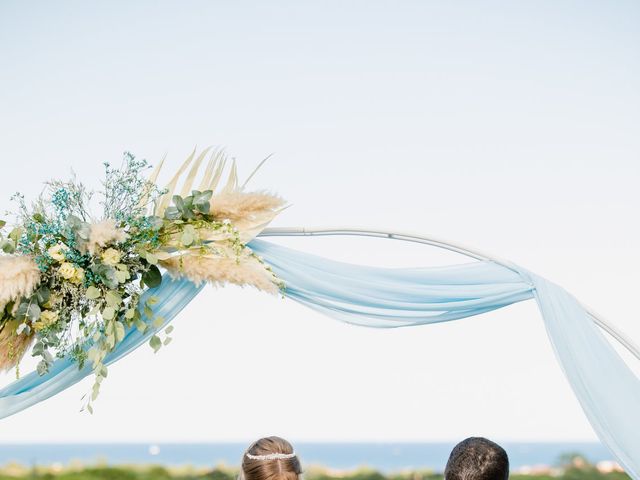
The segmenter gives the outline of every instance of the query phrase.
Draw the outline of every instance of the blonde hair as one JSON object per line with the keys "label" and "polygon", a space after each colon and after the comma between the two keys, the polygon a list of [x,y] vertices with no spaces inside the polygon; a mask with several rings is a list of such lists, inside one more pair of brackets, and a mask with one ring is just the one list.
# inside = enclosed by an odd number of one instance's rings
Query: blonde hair
{"label": "blonde hair", "polygon": [[240,478],[242,480],[299,480],[302,471],[300,462],[291,445],[288,441],[282,438],[274,436],[259,439],[248,448],[243,456]]}

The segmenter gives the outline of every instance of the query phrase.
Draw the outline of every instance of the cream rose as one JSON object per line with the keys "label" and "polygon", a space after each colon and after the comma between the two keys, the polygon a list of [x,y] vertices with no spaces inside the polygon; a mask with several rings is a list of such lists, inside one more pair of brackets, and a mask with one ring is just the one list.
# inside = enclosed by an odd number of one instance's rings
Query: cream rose
{"label": "cream rose", "polygon": [[84,273],[84,269],[77,267],[74,275],[70,280],[71,282],[75,284],[79,284],[83,282],[85,276]]}
{"label": "cream rose", "polygon": [[58,262],[64,261],[66,257],[64,253],[66,249],[63,245],[59,244],[58,244],[49,248],[47,251],[50,257],[54,260]]}
{"label": "cream rose", "polygon": [[39,331],[54,324],[58,321],[59,315],[58,313],[50,310],[44,310],[41,314],[37,322],[36,321],[33,325],[34,330]]}
{"label": "cream rose", "polygon": [[108,248],[103,252],[101,256],[103,263],[107,265],[114,266],[120,262],[121,258],[121,253],[117,250],[113,248]]}
{"label": "cream rose", "polygon": [[73,278],[76,274],[76,267],[72,264],[68,262],[65,262],[60,266],[58,270],[58,274],[65,279],[69,280]]}

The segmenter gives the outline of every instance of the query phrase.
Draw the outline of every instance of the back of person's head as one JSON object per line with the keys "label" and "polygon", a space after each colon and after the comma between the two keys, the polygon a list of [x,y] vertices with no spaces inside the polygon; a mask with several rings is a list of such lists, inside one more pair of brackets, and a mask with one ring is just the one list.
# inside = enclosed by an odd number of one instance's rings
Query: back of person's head
{"label": "back of person's head", "polygon": [[483,437],[471,437],[464,440],[455,446],[451,453],[445,469],[445,480],[507,480],[509,476],[509,462],[507,454],[504,449],[497,444]]}
{"label": "back of person's head", "polygon": [[299,477],[302,473],[301,464],[291,444],[283,438],[272,436],[270,437],[262,438],[253,443],[246,451],[243,457],[241,468],[241,480],[299,480]]}

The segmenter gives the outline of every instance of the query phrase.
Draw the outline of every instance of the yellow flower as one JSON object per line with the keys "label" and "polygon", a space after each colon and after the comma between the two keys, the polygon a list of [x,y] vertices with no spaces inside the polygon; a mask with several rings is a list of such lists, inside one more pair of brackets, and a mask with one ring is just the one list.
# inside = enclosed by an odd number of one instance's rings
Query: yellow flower
{"label": "yellow flower", "polygon": [[43,310],[38,320],[33,325],[34,331],[39,331],[54,324],[58,321],[59,316],[58,312],[47,310]]}
{"label": "yellow flower", "polygon": [[103,263],[107,265],[114,266],[120,262],[121,258],[121,253],[117,250],[113,248],[107,248],[102,254],[102,259]]}
{"label": "yellow flower", "polygon": [[80,284],[83,282],[84,278],[84,269],[77,267],[73,276],[70,280],[72,283],[76,284]]}
{"label": "yellow flower", "polygon": [[50,257],[54,260],[58,262],[64,261],[65,260],[65,256],[64,252],[66,251],[66,248],[62,245],[60,243],[49,248],[47,251]]}
{"label": "yellow flower", "polygon": [[72,279],[76,274],[76,267],[72,264],[68,262],[64,262],[59,268],[58,271],[59,275],[68,280]]}

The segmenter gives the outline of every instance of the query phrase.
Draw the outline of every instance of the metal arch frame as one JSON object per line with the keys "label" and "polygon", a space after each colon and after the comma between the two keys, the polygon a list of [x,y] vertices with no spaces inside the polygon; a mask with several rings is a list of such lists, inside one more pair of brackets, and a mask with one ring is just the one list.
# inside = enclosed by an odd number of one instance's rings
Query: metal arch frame
{"label": "metal arch frame", "polygon": [[[260,237],[313,236],[360,236],[392,239],[429,245],[457,253],[479,260],[492,262],[519,273],[512,263],[499,258],[462,245],[438,238],[411,233],[369,228],[337,227],[315,227],[311,228],[301,227],[271,227],[263,230],[259,235]],[[640,348],[626,335],[616,327],[605,320],[591,309],[586,306],[582,305],[595,324],[607,333],[631,353],[636,359],[640,360]]]}

